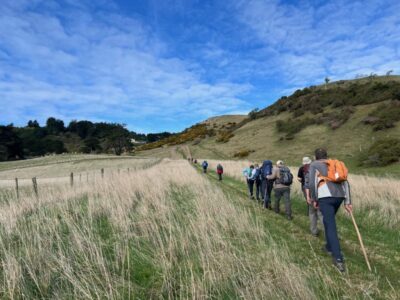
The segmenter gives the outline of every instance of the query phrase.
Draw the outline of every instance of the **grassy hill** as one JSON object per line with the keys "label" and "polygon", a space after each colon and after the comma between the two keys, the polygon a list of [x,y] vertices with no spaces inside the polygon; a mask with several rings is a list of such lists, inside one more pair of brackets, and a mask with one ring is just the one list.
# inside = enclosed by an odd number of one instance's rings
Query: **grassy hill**
{"label": "grassy hill", "polygon": [[[212,118],[196,125],[175,136],[173,140],[162,140],[155,144],[147,144],[145,149],[152,152],[141,151],[137,155],[158,155],[166,157],[176,145],[189,145],[193,157],[214,158],[247,158],[251,160],[274,159],[282,159],[291,164],[299,164],[302,156],[311,155],[316,147],[326,147],[332,155],[345,161],[354,169],[361,170],[367,167],[370,172],[388,172],[400,175],[400,164],[395,162],[400,155],[400,124],[400,76],[384,76],[345,81],[339,81],[324,85],[306,88],[298,91],[288,97],[283,97],[272,105],[259,111],[250,113],[249,116],[224,116]],[[382,153],[391,159],[387,163],[377,154]],[[385,145],[379,149],[379,145]]]}

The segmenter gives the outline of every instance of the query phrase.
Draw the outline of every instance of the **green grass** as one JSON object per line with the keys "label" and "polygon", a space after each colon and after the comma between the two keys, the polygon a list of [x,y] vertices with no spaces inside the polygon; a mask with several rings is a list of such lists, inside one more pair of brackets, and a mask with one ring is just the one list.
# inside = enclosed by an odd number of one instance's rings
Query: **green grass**
{"label": "green grass", "polygon": [[[374,299],[388,298],[390,294],[400,296],[400,258],[398,250],[400,246],[400,239],[399,228],[391,229],[386,227],[378,220],[371,220],[365,211],[358,211],[355,207],[355,216],[364,239],[364,243],[368,251],[373,273],[369,272],[360,249],[356,233],[350,219],[343,214],[338,214],[337,221],[342,250],[345,256],[348,272],[345,276],[340,276],[331,264],[331,259],[320,250],[324,244],[324,235],[318,238],[312,237],[309,231],[309,220],[306,214],[306,205],[304,199],[295,195],[291,195],[294,220],[290,222],[286,220],[285,216],[265,209],[253,200],[248,200],[247,188],[244,183],[229,177],[225,176],[222,182],[217,182],[217,175],[213,172],[208,172],[207,177],[222,189],[238,205],[250,210],[256,222],[269,232],[277,243],[287,246],[292,254],[291,259],[296,263],[307,269],[324,268],[334,282],[330,283],[321,283],[317,280],[308,282],[315,290],[321,289],[320,297],[347,298],[351,293],[341,288],[342,282],[350,280],[351,284],[355,286],[357,298],[364,298],[361,292],[362,287],[368,288],[369,283],[376,285],[376,289],[370,291],[370,297]],[[200,167],[196,168],[201,172]],[[322,230],[322,224],[319,225]]]}

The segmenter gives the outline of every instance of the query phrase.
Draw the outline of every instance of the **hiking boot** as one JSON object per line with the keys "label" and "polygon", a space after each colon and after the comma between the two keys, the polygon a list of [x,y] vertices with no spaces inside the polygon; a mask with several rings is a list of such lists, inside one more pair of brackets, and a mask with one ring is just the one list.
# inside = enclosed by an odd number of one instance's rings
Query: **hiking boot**
{"label": "hiking boot", "polygon": [[333,263],[336,268],[342,273],[346,273],[344,272],[346,271],[344,261],[340,259],[333,259]]}

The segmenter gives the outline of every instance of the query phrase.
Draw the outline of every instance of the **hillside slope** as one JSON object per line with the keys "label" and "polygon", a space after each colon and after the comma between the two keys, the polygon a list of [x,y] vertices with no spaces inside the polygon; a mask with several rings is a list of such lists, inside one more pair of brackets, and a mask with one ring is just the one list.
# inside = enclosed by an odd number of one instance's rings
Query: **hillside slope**
{"label": "hillside slope", "polygon": [[[335,82],[325,86],[312,87],[297,91],[289,97],[283,97],[271,106],[247,116],[224,116],[212,118],[184,131],[192,137],[186,140],[179,134],[175,138],[174,146],[184,144],[189,145],[193,157],[216,158],[224,159],[246,157],[251,160],[260,160],[268,158],[273,160],[282,159],[287,161],[291,164],[298,164],[303,156],[312,154],[314,149],[318,147],[326,147],[333,156],[344,160],[353,167],[361,168],[360,162],[362,157],[367,157],[368,166],[374,166],[373,156],[368,151],[372,144],[379,145],[379,141],[385,139],[388,148],[395,148],[396,141],[400,140],[400,76],[395,76]],[[163,140],[147,154],[167,156],[171,144],[167,140]],[[379,171],[400,173],[400,166],[397,162],[385,168],[375,168]],[[390,153],[394,161],[399,152]],[[147,149],[151,149],[153,145],[148,143]],[[201,132],[201,136],[196,136],[196,132]],[[146,155],[144,151],[137,155]]]}

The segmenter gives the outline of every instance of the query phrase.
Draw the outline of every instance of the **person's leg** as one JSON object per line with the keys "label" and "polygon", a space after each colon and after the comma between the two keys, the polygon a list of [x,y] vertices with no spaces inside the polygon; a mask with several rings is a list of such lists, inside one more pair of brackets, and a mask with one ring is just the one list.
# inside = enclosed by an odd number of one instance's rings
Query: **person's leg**
{"label": "person's leg", "polygon": [[250,193],[252,200],[254,197],[254,180],[249,180],[250,184]]}
{"label": "person's leg", "polygon": [[261,184],[260,180],[256,180],[255,185],[256,183],[256,199],[259,200],[260,200],[260,196]]}
{"label": "person's leg", "polygon": [[283,195],[285,202],[285,211],[288,218],[291,218],[292,216],[291,206],[290,195],[290,189],[288,188],[283,191]]}
{"label": "person's leg", "polygon": [[310,228],[311,234],[315,236],[318,235],[318,229],[317,225],[318,217],[318,213],[320,214],[319,210],[318,210],[313,207],[309,205],[309,210]]}
{"label": "person's leg", "polygon": [[280,199],[282,195],[282,191],[279,189],[275,189],[275,202],[274,209],[276,213],[279,213],[280,209]]}
{"label": "person's leg", "polygon": [[274,182],[273,180],[269,180],[268,183],[268,195],[270,196],[268,196],[270,200],[269,203],[269,209],[271,209],[271,205],[272,199],[271,195],[272,193]]}
{"label": "person's leg", "polygon": [[322,213],[325,227],[325,233],[327,244],[327,250],[332,252],[332,256],[338,261],[338,260],[342,261],[343,259],[341,252],[337,231],[335,216],[337,210],[343,200],[339,198],[335,198],[329,197],[331,198],[326,198],[320,199],[319,203],[320,209]]}

